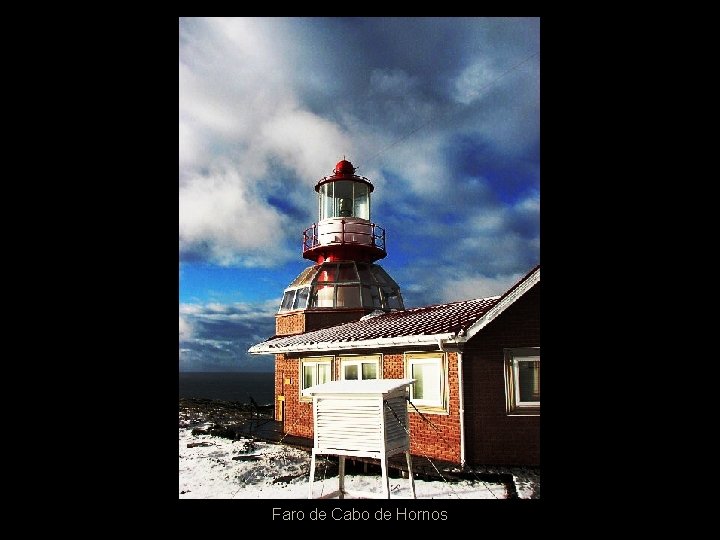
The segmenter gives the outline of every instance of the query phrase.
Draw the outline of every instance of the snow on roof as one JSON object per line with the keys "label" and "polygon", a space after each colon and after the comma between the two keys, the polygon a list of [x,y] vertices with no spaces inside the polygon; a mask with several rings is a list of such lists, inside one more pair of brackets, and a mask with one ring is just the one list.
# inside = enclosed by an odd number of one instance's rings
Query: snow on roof
{"label": "snow on roof", "polygon": [[460,343],[471,338],[540,281],[540,266],[538,265],[516,284],[502,295],[402,310],[304,333],[286,336],[274,336],[250,348],[249,352],[253,354],[360,349],[436,344],[440,341]]}
{"label": "snow on roof", "polygon": [[302,391],[303,395],[327,394],[385,394],[413,383],[416,379],[371,379],[369,380],[338,380],[316,385]]}

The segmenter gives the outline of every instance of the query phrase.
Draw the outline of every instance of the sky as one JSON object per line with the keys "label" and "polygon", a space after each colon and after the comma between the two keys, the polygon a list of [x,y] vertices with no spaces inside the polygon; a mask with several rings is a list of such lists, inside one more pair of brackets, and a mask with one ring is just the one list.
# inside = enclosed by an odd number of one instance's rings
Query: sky
{"label": "sky", "polygon": [[179,371],[273,371],[273,356],[247,354],[248,347],[274,335],[274,319],[285,287],[311,262],[302,258],[302,231],[318,220],[315,184],[345,157],[373,184],[371,220],[386,229],[388,256],[378,262],[400,286],[406,308],[501,294],[540,262],[540,27],[539,18],[307,18],[180,18],[179,24]]}

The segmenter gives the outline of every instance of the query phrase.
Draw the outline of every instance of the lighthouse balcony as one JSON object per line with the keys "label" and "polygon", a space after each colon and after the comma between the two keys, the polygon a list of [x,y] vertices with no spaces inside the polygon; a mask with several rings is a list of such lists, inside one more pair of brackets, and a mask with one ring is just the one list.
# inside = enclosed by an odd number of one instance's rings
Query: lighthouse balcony
{"label": "lighthouse balcony", "polygon": [[372,254],[374,259],[386,257],[385,240],[385,229],[365,219],[352,217],[336,217],[323,220],[307,228],[303,233],[303,257],[308,258],[314,257],[315,253],[324,250],[342,247],[349,248],[357,248],[358,252],[367,251]]}

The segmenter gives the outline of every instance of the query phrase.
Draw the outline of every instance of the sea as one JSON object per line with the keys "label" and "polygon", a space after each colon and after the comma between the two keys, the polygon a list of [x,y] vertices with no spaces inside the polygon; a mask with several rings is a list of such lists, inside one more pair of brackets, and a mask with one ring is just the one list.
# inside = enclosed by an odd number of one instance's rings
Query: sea
{"label": "sea", "polygon": [[250,403],[250,396],[260,405],[272,404],[274,400],[274,372],[179,372],[179,398],[203,398]]}

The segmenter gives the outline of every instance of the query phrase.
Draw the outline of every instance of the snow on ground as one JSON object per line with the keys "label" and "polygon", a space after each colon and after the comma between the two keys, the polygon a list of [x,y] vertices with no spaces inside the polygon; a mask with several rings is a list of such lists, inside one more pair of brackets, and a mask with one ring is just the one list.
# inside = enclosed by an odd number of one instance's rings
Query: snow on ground
{"label": "snow on ground", "polygon": [[[179,428],[179,490],[181,499],[304,499],[308,498],[310,457],[308,452],[285,445],[246,439],[234,440],[207,435],[191,435],[191,429]],[[427,481],[415,479],[417,499],[503,499],[507,496],[504,484],[476,481],[445,482],[441,480]],[[381,492],[381,478],[379,474],[363,475],[345,474],[346,491]],[[338,474],[323,479],[324,465],[318,458],[314,488],[315,498],[338,489]],[[412,498],[408,479],[390,478],[391,498]]]}

